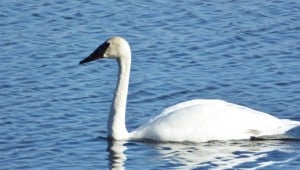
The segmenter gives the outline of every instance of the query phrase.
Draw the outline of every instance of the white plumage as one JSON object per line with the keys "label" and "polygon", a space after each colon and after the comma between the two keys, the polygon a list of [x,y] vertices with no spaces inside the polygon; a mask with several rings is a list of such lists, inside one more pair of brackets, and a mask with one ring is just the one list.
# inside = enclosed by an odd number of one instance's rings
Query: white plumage
{"label": "white plumage", "polygon": [[108,132],[108,137],[117,140],[139,140],[174,141],[181,142],[181,141],[204,142],[214,140],[228,140],[249,139],[253,136],[257,137],[260,136],[282,134],[295,127],[300,125],[300,122],[284,119],[279,119],[271,115],[242,106],[235,104],[229,103],[225,101],[212,99],[200,99],[183,102],[167,108],[160,114],[153,118],[147,123],[141,126],[133,132],[128,133],[125,123],[125,115],[129,81],[131,62],[131,52],[130,47],[127,41],[120,37],[114,37],[107,40],[101,45],[89,56],[80,62],[81,64],[102,58],[116,58],[119,64],[119,75],[118,82],[115,93],[107,126]]}

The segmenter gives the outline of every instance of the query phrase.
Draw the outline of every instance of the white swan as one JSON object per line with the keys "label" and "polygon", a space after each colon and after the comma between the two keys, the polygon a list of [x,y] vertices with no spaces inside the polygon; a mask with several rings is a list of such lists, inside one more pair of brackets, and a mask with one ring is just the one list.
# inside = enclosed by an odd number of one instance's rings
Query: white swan
{"label": "white swan", "polygon": [[111,107],[109,118],[107,126],[108,137],[117,140],[142,140],[146,139],[158,141],[175,141],[179,142],[183,141],[204,142],[214,140],[230,140],[249,139],[253,136],[258,136],[282,134],[295,127],[300,125],[300,122],[283,119],[279,119],[271,115],[242,106],[230,103],[220,100],[204,99],[194,100],[183,102],[167,108],[160,114],[152,119],[147,123],[130,133],[126,130],[125,119],[126,106],[131,64],[131,50],[127,41],[120,37],[112,37],[106,41],[101,45],[89,56],[81,61],[80,64],[103,58],[112,58],[116,59],[119,65],[119,73],[118,82]]}

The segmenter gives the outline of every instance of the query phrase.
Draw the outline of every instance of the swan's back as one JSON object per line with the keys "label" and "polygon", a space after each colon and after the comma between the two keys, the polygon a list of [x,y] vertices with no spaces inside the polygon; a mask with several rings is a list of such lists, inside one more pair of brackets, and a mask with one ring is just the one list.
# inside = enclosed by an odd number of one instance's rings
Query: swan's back
{"label": "swan's back", "polygon": [[300,122],[279,119],[266,113],[261,112],[242,106],[230,103],[220,100],[193,100],[180,103],[165,109],[161,114],[155,117],[135,131],[131,133],[132,138],[139,138],[166,141],[195,141],[202,142],[214,140],[225,140],[248,139],[252,136],[262,136],[267,135],[282,134],[295,126],[300,125]]}

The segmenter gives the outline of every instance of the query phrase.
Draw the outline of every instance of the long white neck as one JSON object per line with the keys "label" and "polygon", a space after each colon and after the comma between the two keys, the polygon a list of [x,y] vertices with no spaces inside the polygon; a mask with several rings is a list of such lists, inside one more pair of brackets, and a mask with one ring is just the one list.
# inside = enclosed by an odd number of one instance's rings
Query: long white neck
{"label": "long white neck", "polygon": [[117,59],[119,67],[119,74],[117,86],[115,90],[114,99],[112,104],[109,118],[107,126],[108,133],[108,137],[113,139],[120,140],[124,140],[128,139],[128,130],[127,132],[125,121],[126,107],[128,91],[129,81],[130,76],[131,58],[131,54],[130,49],[129,51],[119,58]]}

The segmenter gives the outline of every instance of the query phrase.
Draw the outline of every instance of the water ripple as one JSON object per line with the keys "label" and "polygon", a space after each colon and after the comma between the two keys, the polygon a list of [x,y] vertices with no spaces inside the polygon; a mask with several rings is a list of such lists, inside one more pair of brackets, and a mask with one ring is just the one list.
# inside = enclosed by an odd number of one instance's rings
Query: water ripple
{"label": "water ripple", "polygon": [[[179,102],[196,98],[219,98],[270,113],[281,118],[300,120],[299,97],[300,74],[299,63],[299,2],[295,0],[289,1],[275,0],[267,1],[241,1],[237,3],[231,0],[186,2],[182,1],[154,0],[142,2],[130,2],[120,1],[98,2],[61,0],[42,2],[29,0],[25,2],[21,1],[1,1],[0,19],[1,50],[0,77],[0,135],[1,169],[103,169],[115,166],[126,169],[185,169],[200,168],[215,169],[234,168],[238,169],[249,168],[273,169],[279,166],[283,169],[294,169],[299,167],[299,143],[277,142],[233,142],[197,144],[186,144],[123,142],[115,144],[106,139],[106,124],[117,76],[117,64],[113,61],[101,61],[78,67],[78,62],[92,51],[105,39],[114,35],[121,35],[128,39],[132,47],[132,71],[126,119],[129,131],[136,128],[167,107]],[[296,128],[290,135],[298,136],[300,129]]]}

